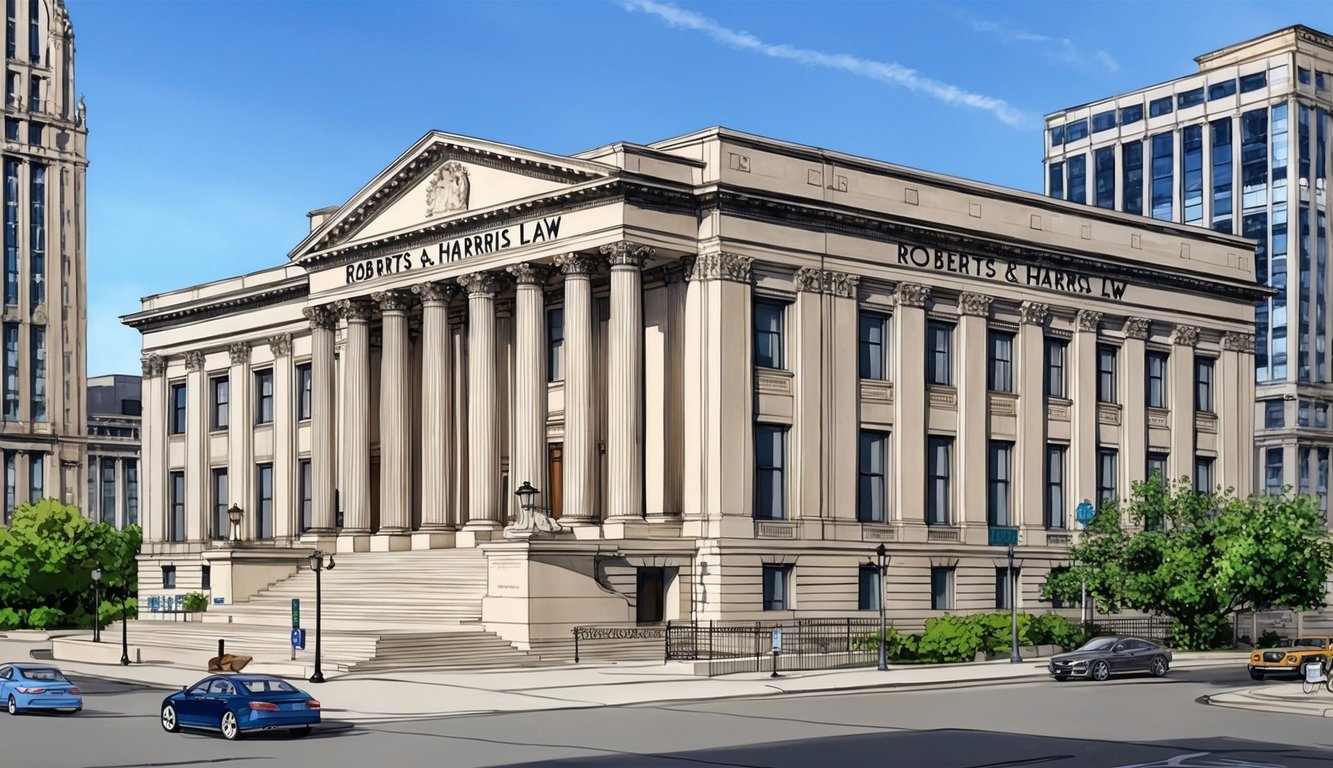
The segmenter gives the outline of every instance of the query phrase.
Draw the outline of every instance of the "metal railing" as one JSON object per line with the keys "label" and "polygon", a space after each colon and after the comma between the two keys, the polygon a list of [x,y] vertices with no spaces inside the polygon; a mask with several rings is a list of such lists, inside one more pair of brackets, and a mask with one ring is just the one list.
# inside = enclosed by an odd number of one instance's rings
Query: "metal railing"
{"label": "metal railing", "polygon": [[581,663],[581,648],[591,641],[624,641],[663,640],[666,630],[660,624],[641,625],[609,624],[607,625],[575,626],[572,630],[574,645],[574,663]]}
{"label": "metal railing", "polygon": [[[877,619],[846,618],[842,619],[806,619],[777,622],[668,622],[665,629],[665,658],[669,661],[706,661],[708,676],[748,672],[808,670],[873,665],[877,664],[879,623]],[[777,640],[779,653],[773,658],[774,630],[780,630]]]}
{"label": "metal railing", "polygon": [[1108,618],[1102,617],[1083,624],[1083,628],[1089,635],[1124,635],[1152,641],[1161,644],[1166,644],[1176,623],[1173,619],[1161,617],[1127,618]]}

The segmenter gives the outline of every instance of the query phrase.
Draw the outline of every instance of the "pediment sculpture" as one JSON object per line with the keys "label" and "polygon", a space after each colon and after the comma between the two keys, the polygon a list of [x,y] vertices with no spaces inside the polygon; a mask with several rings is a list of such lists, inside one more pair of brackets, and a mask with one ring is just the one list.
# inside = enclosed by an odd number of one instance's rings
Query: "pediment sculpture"
{"label": "pediment sculpture", "polygon": [[455,161],[450,161],[441,165],[431,176],[426,196],[426,217],[432,217],[454,211],[464,211],[468,209],[470,189],[469,173],[462,163]]}

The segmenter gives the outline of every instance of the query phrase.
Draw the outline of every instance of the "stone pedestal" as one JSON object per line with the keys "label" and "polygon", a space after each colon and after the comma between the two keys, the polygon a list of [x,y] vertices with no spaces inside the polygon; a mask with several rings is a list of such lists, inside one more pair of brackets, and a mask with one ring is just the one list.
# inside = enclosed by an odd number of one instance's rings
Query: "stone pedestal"
{"label": "stone pedestal", "polygon": [[411,534],[411,549],[416,550],[451,548],[455,546],[456,538],[456,531],[416,531]]}
{"label": "stone pedestal", "polygon": [[401,551],[412,549],[412,535],[404,533],[376,533],[370,537],[370,551],[375,552]]}
{"label": "stone pedestal", "polygon": [[501,531],[497,523],[494,527],[476,526],[469,525],[456,533],[455,541],[456,547],[465,548],[475,547],[480,544],[500,538]]}
{"label": "stone pedestal", "polygon": [[370,551],[370,534],[341,534],[337,536],[337,553],[363,552]]}

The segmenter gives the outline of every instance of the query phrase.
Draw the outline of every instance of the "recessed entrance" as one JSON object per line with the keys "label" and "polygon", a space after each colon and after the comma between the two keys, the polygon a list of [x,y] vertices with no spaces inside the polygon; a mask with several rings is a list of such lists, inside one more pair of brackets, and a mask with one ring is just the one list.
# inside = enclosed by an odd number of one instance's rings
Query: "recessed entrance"
{"label": "recessed entrance", "polygon": [[664,617],[663,612],[665,601],[666,569],[661,567],[638,567],[637,572],[637,599],[636,622],[640,624],[662,623]]}

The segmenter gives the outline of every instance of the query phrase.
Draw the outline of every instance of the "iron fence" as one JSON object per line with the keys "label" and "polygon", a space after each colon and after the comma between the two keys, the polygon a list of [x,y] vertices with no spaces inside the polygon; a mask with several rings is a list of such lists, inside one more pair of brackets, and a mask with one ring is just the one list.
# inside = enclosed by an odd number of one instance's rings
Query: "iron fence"
{"label": "iron fence", "polygon": [[[781,622],[668,622],[665,631],[665,656],[668,661],[707,661],[708,676],[746,672],[808,670],[873,665],[877,663],[879,623],[876,619],[845,618],[841,619],[804,619]],[[778,654],[772,653],[776,644]]]}
{"label": "iron fence", "polygon": [[[1142,618],[1099,618],[1081,625],[1088,635],[1124,635],[1152,641],[1161,644],[1166,644],[1176,623],[1173,619],[1158,617],[1146,617]],[[1075,627],[1080,626],[1075,622]]]}
{"label": "iron fence", "polygon": [[581,663],[581,648],[586,646],[590,641],[611,641],[623,645],[637,641],[653,641],[663,639],[666,629],[660,625],[639,625],[610,625],[576,626],[572,629],[574,645],[574,663]]}

